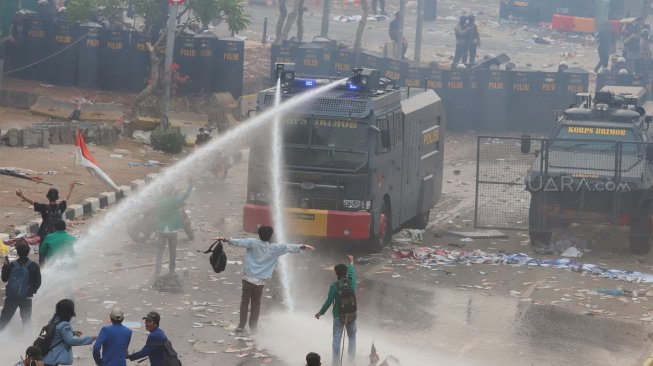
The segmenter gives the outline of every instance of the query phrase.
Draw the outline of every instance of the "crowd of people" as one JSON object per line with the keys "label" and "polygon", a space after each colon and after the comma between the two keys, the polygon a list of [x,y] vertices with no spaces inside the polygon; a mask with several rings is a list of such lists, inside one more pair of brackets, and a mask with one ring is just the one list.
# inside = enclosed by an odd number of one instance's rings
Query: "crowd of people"
{"label": "crowd of people", "polygon": [[[97,365],[126,365],[127,360],[133,361],[148,358],[151,366],[165,365],[163,358],[176,353],[166,335],[160,327],[161,317],[159,313],[152,311],[142,318],[149,333],[146,343],[140,351],[129,354],[128,349],[133,331],[122,325],[124,314],[120,308],[113,308],[109,315],[111,324],[102,328],[97,336],[86,336],[72,328],[71,319],[76,315],[74,301],[67,298],[59,301],[55,307],[55,313],[39,334],[37,340],[25,351],[25,358],[17,365],[73,365],[73,347],[93,344],[93,359]],[[0,316],[0,332],[4,329],[19,309],[24,328],[31,323],[32,301],[41,286],[41,268],[62,257],[73,256],[76,237],[66,232],[66,223],[63,219],[72,186],[66,200],[59,201],[58,191],[53,188],[46,193],[47,204],[37,202],[24,196],[21,191],[16,191],[17,196],[29,203],[41,214],[43,220],[39,228],[40,241],[38,262],[29,259],[31,248],[23,236],[14,243],[18,259],[11,261],[5,256],[0,277],[6,285],[4,304]],[[310,244],[270,243],[274,230],[268,226],[261,226],[258,230],[258,238],[231,238],[219,237],[215,239],[246,250],[243,268],[242,291],[239,322],[235,332],[244,332],[248,325],[252,333],[257,331],[262,296],[267,281],[271,278],[280,257],[288,253],[298,253],[304,250],[317,250]],[[348,256],[349,265],[339,264],[335,266],[335,281],[330,285],[325,303],[315,315],[318,320],[332,305],[333,325],[332,355],[335,365],[341,360],[341,343],[346,332],[348,339],[348,357],[353,358],[356,354],[356,279],[353,256]],[[176,241],[177,233],[181,228],[179,211],[194,188],[190,179],[187,190],[180,195],[172,189],[165,190],[157,202],[156,232],[158,237],[154,275],[160,276],[165,246],[169,247],[169,274],[175,274]],[[306,357],[307,365],[321,365],[320,356],[310,352]]]}

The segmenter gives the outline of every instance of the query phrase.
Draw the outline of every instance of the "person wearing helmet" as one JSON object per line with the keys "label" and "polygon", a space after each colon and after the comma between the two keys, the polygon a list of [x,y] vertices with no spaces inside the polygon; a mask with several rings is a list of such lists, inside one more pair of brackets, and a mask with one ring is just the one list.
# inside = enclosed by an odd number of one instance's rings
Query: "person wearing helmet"
{"label": "person wearing helmet", "polygon": [[468,22],[470,30],[468,45],[468,62],[471,67],[475,64],[476,53],[477,49],[481,46],[480,36],[478,30],[478,28],[475,22],[475,17],[472,15],[468,15]]}
{"label": "person wearing helmet", "polygon": [[619,75],[627,75],[629,74],[627,69],[620,69],[618,72]]}
{"label": "person wearing helmet", "polygon": [[[31,199],[26,197],[21,190],[16,190],[16,195],[29,204],[33,205],[35,211],[41,213],[42,221],[37,232],[40,238],[40,242],[39,245],[42,245],[47,235],[56,231],[54,225],[55,221],[62,219],[67,207],[67,201],[69,200],[76,182],[72,182],[70,185],[68,194],[65,200],[58,202],[59,198],[59,191],[55,188],[48,189],[46,196],[48,203],[46,204],[36,202]],[[40,252],[39,255],[39,264],[43,266],[45,258]]]}
{"label": "person wearing helmet", "polygon": [[615,41],[614,35],[611,24],[607,22],[600,24],[597,36],[599,61],[595,67],[593,72],[598,73],[599,69],[608,67],[609,57],[611,51],[614,47]]}
{"label": "person wearing helmet", "polygon": [[569,68],[567,62],[565,61],[563,61],[558,64],[558,72],[563,72],[567,70]]}
{"label": "person wearing helmet", "polygon": [[510,71],[512,70],[516,67],[515,63],[511,62],[509,62],[505,64],[505,69],[506,71]]}
{"label": "person wearing helmet", "polygon": [[611,73],[614,74],[618,74],[619,70],[628,68],[627,67],[626,60],[624,57],[618,57],[616,63],[613,64],[611,69]]}
{"label": "person wearing helmet", "polygon": [[460,16],[459,22],[456,26],[454,30],[456,41],[456,45],[454,58],[451,66],[453,70],[460,62],[465,63],[467,62],[467,57],[471,31],[471,29],[469,25],[467,16]]}

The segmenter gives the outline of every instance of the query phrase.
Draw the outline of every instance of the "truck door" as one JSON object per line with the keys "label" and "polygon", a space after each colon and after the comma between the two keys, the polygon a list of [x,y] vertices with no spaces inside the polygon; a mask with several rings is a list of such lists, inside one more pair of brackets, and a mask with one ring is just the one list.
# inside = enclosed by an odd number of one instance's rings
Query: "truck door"
{"label": "truck door", "polygon": [[400,207],[400,221],[396,224],[403,223],[417,215],[419,182],[418,171],[418,166],[420,127],[420,120],[413,118],[407,118],[404,114],[404,129],[403,160],[402,189]]}

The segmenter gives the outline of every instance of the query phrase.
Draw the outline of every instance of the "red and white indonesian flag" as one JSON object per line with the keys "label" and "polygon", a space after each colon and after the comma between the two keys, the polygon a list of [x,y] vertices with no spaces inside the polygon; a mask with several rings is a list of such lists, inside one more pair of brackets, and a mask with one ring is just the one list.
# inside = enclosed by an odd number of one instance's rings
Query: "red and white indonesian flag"
{"label": "red and white indonesian flag", "polygon": [[120,189],[104,171],[99,166],[88,149],[84,141],[79,128],[78,127],[76,135],[76,149],[75,164],[85,166],[91,175],[95,178],[103,182],[118,192]]}

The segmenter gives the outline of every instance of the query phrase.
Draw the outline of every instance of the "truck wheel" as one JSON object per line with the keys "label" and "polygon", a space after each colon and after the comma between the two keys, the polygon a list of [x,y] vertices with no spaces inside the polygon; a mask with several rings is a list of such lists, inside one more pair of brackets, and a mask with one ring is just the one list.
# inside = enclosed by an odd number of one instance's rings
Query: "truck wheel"
{"label": "truck wheel", "polygon": [[651,218],[649,210],[646,210],[646,214],[640,215],[635,219],[630,228],[629,238],[630,250],[632,254],[647,254],[650,250],[652,245],[651,240],[652,240],[650,232]]}
{"label": "truck wheel", "polygon": [[529,208],[529,237],[532,245],[538,242],[547,246],[551,243],[552,232],[543,228],[539,227],[540,210],[535,196],[531,196]]}
{"label": "truck wheel", "polygon": [[371,233],[370,238],[368,244],[369,250],[376,253],[381,252],[385,246],[390,244],[392,238],[391,225],[391,215],[387,209],[388,205],[384,202],[381,208],[380,215],[379,230],[375,233]]}

